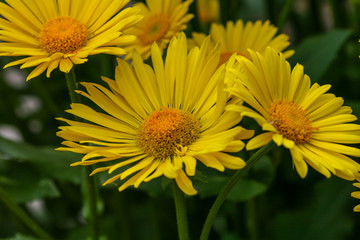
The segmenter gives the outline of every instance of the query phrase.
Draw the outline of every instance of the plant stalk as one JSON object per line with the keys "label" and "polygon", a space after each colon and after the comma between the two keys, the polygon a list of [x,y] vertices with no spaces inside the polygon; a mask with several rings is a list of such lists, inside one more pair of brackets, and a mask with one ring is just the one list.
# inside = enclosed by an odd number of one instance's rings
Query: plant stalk
{"label": "plant stalk", "polygon": [[283,8],[278,19],[277,23],[278,31],[281,32],[285,24],[290,12],[294,2],[294,0],[287,0],[284,7]]}
{"label": "plant stalk", "polygon": [[180,190],[175,181],[173,183],[173,194],[175,205],[177,221],[178,231],[179,240],[187,240],[191,239],[189,237],[188,226],[186,209],[185,202],[184,193]]}
{"label": "plant stalk", "polygon": [[15,201],[15,200],[10,197],[9,196],[7,192],[0,187],[0,198],[11,211],[40,238],[46,240],[53,240],[53,238],[47,233],[21,208]]}
{"label": "plant stalk", "polygon": [[[89,215],[88,220],[90,225],[91,233],[92,240],[98,240],[99,236],[97,216],[97,186],[95,182],[95,178],[90,176],[92,170],[92,166],[84,166],[85,170],[85,180],[84,178],[85,185],[87,202],[89,203]],[[79,94],[74,91],[78,89],[78,84],[76,80],[75,73],[72,68],[69,73],[65,74],[67,85],[69,92],[71,103],[79,103],[81,102]],[[75,120],[80,121],[79,117],[75,117]]]}
{"label": "plant stalk", "polygon": [[240,169],[233,175],[222,189],[220,193],[217,197],[209,212],[204,224],[200,238],[200,240],[207,240],[209,236],[211,228],[213,224],[217,214],[220,208],[235,185],[249,170],[257,161],[269,151],[270,151],[275,144],[272,141],[257,151],[246,163],[246,166],[242,169]]}

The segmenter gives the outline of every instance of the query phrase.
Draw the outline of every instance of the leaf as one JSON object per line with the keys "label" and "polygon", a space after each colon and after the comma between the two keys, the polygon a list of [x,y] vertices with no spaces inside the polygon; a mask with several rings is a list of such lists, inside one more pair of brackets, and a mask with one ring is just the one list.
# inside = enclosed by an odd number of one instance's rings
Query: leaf
{"label": "leaf", "polygon": [[48,178],[44,177],[35,169],[30,165],[26,163],[20,163],[13,161],[6,161],[6,166],[3,171],[0,171],[0,173],[5,180],[6,177],[7,181],[0,183],[4,189],[15,201],[19,203],[23,203],[31,201],[37,199],[55,197],[61,196],[59,192],[53,181]]}
{"label": "leaf", "polygon": [[[268,189],[266,185],[251,179],[242,179],[238,181],[229,194],[227,198],[228,199],[235,202],[248,200],[263,193]],[[227,182],[230,177],[224,176],[219,176],[215,178],[210,177],[211,182],[196,182],[196,188],[200,197],[202,198],[219,195],[219,193]]]}
{"label": "leaf", "polygon": [[[273,182],[275,175],[275,168],[272,162],[272,158],[266,155],[262,157],[260,161],[259,161],[252,167],[251,172],[251,178],[259,182],[264,184],[269,185]],[[279,151],[279,149],[276,150]]]}
{"label": "leaf", "polygon": [[39,240],[39,238],[36,238],[23,235],[19,233],[15,233],[17,234],[13,237],[6,239],[9,240]]}
{"label": "leaf", "polygon": [[[333,177],[317,183],[314,189],[315,194],[314,199],[310,199],[303,209],[295,211],[285,211],[279,212],[272,222],[270,222],[273,237],[271,239],[281,240],[285,239],[300,240],[326,240],[333,239],[342,240],[349,239],[354,223],[351,218],[353,214],[352,209],[348,204],[351,200],[350,193],[353,188],[350,182],[339,179]],[[291,207],[296,209],[296,206]]]}
{"label": "leaf", "polygon": [[332,62],[336,57],[339,50],[350,36],[352,32],[351,30],[342,30],[338,29],[322,34],[314,36],[309,37],[302,42],[295,50],[295,55],[289,59],[293,66],[297,63],[299,63],[304,66],[304,71],[310,78],[314,82],[318,82],[323,75],[327,70]]}
{"label": "leaf", "polygon": [[14,142],[0,137],[0,162],[6,159],[11,159],[22,160],[30,163],[36,167],[38,171],[51,178],[54,178],[61,181],[69,181],[75,183],[80,183],[81,174],[80,172],[80,168],[76,167],[70,167],[70,164],[75,161],[80,159],[79,155],[69,152],[62,152],[54,150],[54,147],[47,146],[45,147],[40,147],[29,145],[31,144]]}
{"label": "leaf", "polygon": [[243,240],[243,238],[242,238],[236,234],[234,233],[226,233],[221,235],[221,240]]}
{"label": "leaf", "polygon": [[246,201],[251,199],[257,196],[262,194],[267,190],[267,186],[263,184],[253,180],[248,179],[244,179],[242,180],[241,180],[237,183],[229,194],[227,198],[232,201]]}

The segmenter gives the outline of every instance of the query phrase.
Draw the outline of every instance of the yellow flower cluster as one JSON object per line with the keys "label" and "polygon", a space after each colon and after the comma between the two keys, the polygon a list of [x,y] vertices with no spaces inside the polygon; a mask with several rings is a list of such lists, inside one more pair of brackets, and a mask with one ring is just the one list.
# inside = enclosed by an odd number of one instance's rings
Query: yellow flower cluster
{"label": "yellow flower cluster", "polygon": [[[104,185],[120,180],[125,180],[119,187],[119,192],[130,186],[137,188],[140,184],[161,176],[174,179],[181,190],[188,195],[195,195],[197,191],[190,178],[195,175],[198,163],[220,171],[243,168],[246,164],[236,153],[245,148],[245,144],[242,140],[251,138],[246,145],[248,151],[264,146],[271,141],[289,150],[296,170],[302,179],[308,174],[308,165],[328,178],[332,175],[351,181],[359,178],[360,165],[349,157],[360,157],[360,150],[347,144],[360,144],[360,125],[351,123],[357,119],[352,113],[351,107],[343,106],[343,99],[328,92],[330,85],[311,84],[309,76],[304,73],[303,65],[298,64],[292,69],[287,59],[294,54],[294,50],[285,50],[290,44],[288,35],[282,34],[276,35],[277,28],[268,21],[244,22],[240,20],[224,25],[213,23],[210,28],[210,36],[193,32],[190,40],[182,32],[194,15],[187,13],[192,0],[147,0],[129,7],[128,0],[87,0],[87,7],[83,9],[81,1],[59,0],[9,0],[0,4],[0,13],[3,17],[0,22],[0,56],[24,57],[9,63],[5,67],[21,64],[21,68],[35,67],[27,79],[35,78],[45,71],[47,76],[55,69],[68,73],[74,65],[86,62],[88,56],[103,53],[119,56],[124,55],[125,60],[118,59],[114,80],[102,76],[103,82],[107,87],[97,83],[87,82],[81,83],[85,90],[76,92],[95,103],[95,108],[79,103],[73,103],[67,112],[87,121],[77,121],[61,118],[67,125],[61,127],[57,135],[65,140],[59,150],[84,154],[82,160],[72,165],[89,165],[104,163],[91,174],[107,171],[111,176]],[[253,118],[264,131],[253,138],[254,131],[243,128],[239,123],[243,117]],[[144,63],[151,56],[151,62]],[[352,196],[359,197],[357,191]],[[162,56],[166,48],[166,57]]]}

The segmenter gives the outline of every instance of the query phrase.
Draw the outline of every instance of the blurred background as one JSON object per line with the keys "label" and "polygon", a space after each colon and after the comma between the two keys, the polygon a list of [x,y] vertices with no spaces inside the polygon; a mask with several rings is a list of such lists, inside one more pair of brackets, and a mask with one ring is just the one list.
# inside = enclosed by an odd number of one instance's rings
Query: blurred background
{"label": "blurred background", "polygon": [[[28,82],[24,81],[28,71],[13,67],[0,71],[0,187],[55,239],[75,240],[89,238],[89,228],[85,219],[88,213],[88,203],[82,200],[83,191],[82,182],[83,169],[79,167],[70,167],[69,164],[79,160],[82,156],[66,152],[58,152],[54,150],[61,142],[56,133],[60,124],[55,117],[70,117],[64,111],[70,104],[64,75],[56,69],[49,79],[42,75]],[[360,201],[349,196],[356,189],[350,182],[334,177],[327,179],[310,167],[307,178],[301,179],[293,168],[289,152],[276,147],[269,155],[260,160],[246,177],[238,183],[220,211],[214,225],[210,239],[232,240],[347,240],[360,239],[360,215],[352,210]],[[208,33],[212,21],[225,24],[228,20],[270,20],[273,25],[284,23],[281,31],[290,36],[291,46],[287,49],[294,49],[296,54],[289,59],[292,66],[298,63],[302,64],[313,82],[332,85],[330,92],[345,99],[345,105],[352,106],[355,116],[360,117],[360,42],[360,0],[221,0],[219,13],[212,14],[211,10],[203,10],[198,0],[194,0],[190,10],[195,16],[185,32],[190,38],[192,31]],[[115,184],[99,188],[99,227],[102,239],[145,239],[150,240],[177,239],[175,210],[169,180],[160,178],[144,184],[138,189],[131,188],[119,193]],[[221,188],[232,174],[231,170],[221,173],[199,165],[194,183],[199,192],[198,196],[186,198],[191,239],[198,239],[208,211]],[[100,81],[100,76],[114,77],[115,58],[111,56],[97,55],[90,58],[86,64],[76,65],[75,69],[78,81]],[[0,200],[0,239],[33,240],[37,237]],[[293,4],[287,17],[280,15],[285,4]],[[258,128],[251,120],[245,118],[241,124],[249,128]],[[9,57],[0,57],[1,67],[10,61]],[[104,182],[105,176],[97,175],[96,180],[99,185]],[[247,160],[252,152],[240,153]]]}

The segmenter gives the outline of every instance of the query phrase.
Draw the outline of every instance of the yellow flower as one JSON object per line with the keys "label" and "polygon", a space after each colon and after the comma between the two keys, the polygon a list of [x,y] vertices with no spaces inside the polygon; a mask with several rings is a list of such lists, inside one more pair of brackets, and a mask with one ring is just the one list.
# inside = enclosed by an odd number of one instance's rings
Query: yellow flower
{"label": "yellow flower", "polygon": [[69,72],[74,64],[81,64],[87,61],[87,56],[102,53],[117,55],[124,55],[125,51],[121,46],[135,40],[135,36],[128,35],[124,35],[123,31],[141,20],[141,15],[138,15],[138,11],[132,8],[128,8],[121,10],[130,0],[88,0],[85,7],[83,1],[57,0],[7,0],[8,5],[0,2],[0,13],[3,17],[0,21],[0,56],[28,56],[7,64],[4,68],[15,65],[22,64],[21,68],[38,66],[28,75],[27,80],[35,77],[47,70],[46,74],[49,78],[51,73],[55,68],[59,68],[63,72]]}
{"label": "yellow flower", "polygon": [[246,130],[239,126],[234,127],[241,119],[240,113],[225,112],[225,106],[228,100],[228,95],[218,83],[224,76],[224,68],[220,68],[216,71],[220,55],[218,49],[210,49],[209,39],[205,40],[201,48],[194,48],[188,55],[186,34],[181,33],[178,38],[174,37],[169,45],[165,64],[163,61],[160,48],[154,43],[151,52],[153,69],[148,65],[143,63],[139,53],[134,52],[132,66],[119,58],[114,80],[102,77],[110,89],[94,83],[82,83],[88,92],[78,92],[92,101],[104,112],[98,112],[85,105],[76,103],[71,105],[70,113],[86,120],[88,123],[60,119],[70,125],[61,127],[58,135],[66,140],[58,150],[75,152],[85,154],[81,161],[72,165],[90,165],[103,162],[108,166],[96,168],[92,174],[99,172],[106,171],[110,174],[120,168],[127,166],[126,170],[122,170],[105,182],[104,185],[111,183],[118,179],[122,180],[132,175],[128,180],[119,187],[119,192],[132,185],[137,188],[142,182],[146,182],[163,175],[170,179],[174,179],[182,191],[189,195],[197,194],[188,176],[194,176],[196,172],[196,167],[198,160],[208,167],[222,171],[226,168],[233,169],[239,169],[245,166],[245,162],[239,158],[225,152],[239,152],[245,145],[240,139],[251,137],[254,132]]}
{"label": "yellow flower", "polygon": [[[355,198],[360,199],[360,191],[355,191],[351,193],[351,196]],[[360,212],[360,204],[359,204],[355,206],[353,210],[353,211],[358,212]],[[360,182],[355,182],[357,183],[353,183],[353,187],[354,186],[358,188],[360,188]]]}
{"label": "yellow flower", "polygon": [[171,38],[178,35],[182,30],[186,29],[186,24],[193,18],[193,14],[187,14],[189,6],[193,0],[186,0],[184,3],[180,0],[146,0],[146,5],[140,2],[135,4],[134,7],[141,9],[141,14],[144,15],[144,19],[134,27],[126,31],[125,33],[134,35],[138,37],[136,41],[130,44],[125,48],[128,54],[127,53],[126,59],[131,59],[133,49],[136,49],[140,54],[143,59],[148,59],[150,55],[152,43],[156,42],[161,51],[166,48]]}
{"label": "yellow flower", "polygon": [[206,23],[215,22],[219,21],[220,17],[220,11],[219,0],[200,0],[196,1],[197,6],[197,10],[199,21],[202,23]]}
{"label": "yellow flower", "polygon": [[250,106],[230,105],[227,110],[241,112],[245,116],[255,119],[265,132],[251,139],[245,147],[249,150],[258,148],[273,140],[278,146],[282,145],[290,151],[296,170],[303,179],[307,174],[309,165],[328,178],[333,174],[347,180],[354,180],[355,176],[360,169],[360,165],[345,155],[360,157],[360,149],[344,145],[360,143],[360,125],[348,123],[357,119],[352,113],[351,107],[343,106],[343,99],[327,92],[331,86],[327,85],[321,86],[315,83],[311,86],[310,78],[303,71],[303,66],[298,64],[291,70],[290,64],[286,61],[284,55],[269,47],[264,55],[249,50],[251,60],[240,56],[231,58],[228,63],[228,76],[226,80],[229,84],[229,91]]}
{"label": "yellow flower", "polygon": [[[263,23],[259,20],[254,23],[250,21],[244,25],[243,20],[238,20],[235,24],[232,21],[228,21],[225,28],[222,24],[212,23],[210,30],[210,34],[213,40],[213,44],[220,43],[221,55],[220,65],[226,62],[230,57],[234,53],[250,58],[250,55],[248,49],[259,52],[263,54],[265,53],[267,47],[271,47],[280,52],[290,45],[289,38],[286,34],[281,34],[276,37],[277,28],[271,24],[268,20]],[[193,32],[193,39],[189,39],[189,47],[199,46],[206,37],[206,35],[202,33],[197,33]],[[288,50],[284,52],[285,57],[288,58],[294,54],[294,50]]]}

